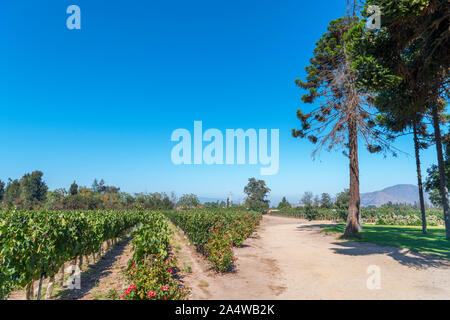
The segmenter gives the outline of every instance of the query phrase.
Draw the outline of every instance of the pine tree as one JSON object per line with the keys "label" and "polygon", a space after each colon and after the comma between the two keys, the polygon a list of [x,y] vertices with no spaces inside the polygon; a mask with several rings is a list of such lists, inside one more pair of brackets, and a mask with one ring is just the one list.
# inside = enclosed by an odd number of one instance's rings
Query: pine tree
{"label": "pine tree", "polygon": [[346,48],[353,40],[348,32],[359,20],[356,15],[355,1],[351,7],[351,12],[346,17],[331,21],[327,31],[318,42],[311,60],[311,65],[306,68],[308,74],[306,81],[296,80],[297,85],[310,92],[302,97],[304,103],[320,102],[321,106],[305,114],[302,110],[297,110],[297,116],[301,123],[301,130],[292,129],[293,137],[308,138],[312,143],[320,145],[314,150],[313,155],[325,145],[328,150],[345,147],[348,151],[350,174],[349,203],[346,229],[343,237],[350,236],[361,231],[361,223],[359,181],[358,136],[362,137],[369,152],[378,152],[389,145],[386,141],[380,137],[381,132],[377,130],[373,116],[372,97],[356,86],[358,75],[353,69],[351,58]]}

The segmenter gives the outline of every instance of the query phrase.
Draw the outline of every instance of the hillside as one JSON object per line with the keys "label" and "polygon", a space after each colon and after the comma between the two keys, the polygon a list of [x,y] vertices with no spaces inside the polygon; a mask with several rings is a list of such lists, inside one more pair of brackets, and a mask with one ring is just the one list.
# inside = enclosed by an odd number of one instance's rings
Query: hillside
{"label": "hillside", "polygon": [[[401,184],[386,188],[382,190],[368,193],[361,193],[361,205],[364,206],[374,205],[378,207],[389,202],[396,203],[405,203],[412,204],[415,202],[419,203],[419,198],[418,187],[414,185],[405,184]],[[429,195],[425,194],[425,202],[428,203],[428,196]]]}

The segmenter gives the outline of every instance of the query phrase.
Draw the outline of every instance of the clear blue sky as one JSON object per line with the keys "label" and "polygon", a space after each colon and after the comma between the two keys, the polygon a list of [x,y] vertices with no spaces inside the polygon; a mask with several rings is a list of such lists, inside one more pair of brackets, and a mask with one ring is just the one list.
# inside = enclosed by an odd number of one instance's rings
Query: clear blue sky
{"label": "clear blue sky", "polygon": [[[302,78],[315,44],[331,20],[345,14],[345,1],[255,0],[195,0],[191,1],[93,0],[16,0],[3,3],[0,15],[0,70],[0,99],[1,103],[0,134],[2,138],[0,179],[17,178],[36,169],[43,171],[49,188],[68,187],[74,179],[78,184],[90,186],[94,178],[102,178],[128,192],[175,191],[178,195],[192,192],[204,197],[224,197],[231,191],[235,200],[241,198],[243,188],[249,177],[264,178],[271,190],[274,201],[285,195],[294,203],[305,191],[337,193],[348,186],[348,161],[340,152],[324,153],[314,162],[310,156],[313,146],[306,141],[291,138],[290,130],[298,125],[295,112],[301,105],[301,92],[294,84],[295,78]],[[280,129],[280,168],[277,176],[259,176],[259,166],[176,166],[171,162],[170,153],[175,143],[170,141],[171,132],[179,127],[193,130],[193,120],[202,120],[205,128],[230,129],[267,128]],[[416,184],[415,163],[412,155],[385,159],[380,155],[372,155],[360,150],[361,192],[373,191],[396,184],[407,183]],[[82,30],[66,29],[66,9],[71,3],[81,7]],[[423,152],[423,171],[435,161],[435,150]],[[411,138],[398,140],[396,147],[412,152]]]}

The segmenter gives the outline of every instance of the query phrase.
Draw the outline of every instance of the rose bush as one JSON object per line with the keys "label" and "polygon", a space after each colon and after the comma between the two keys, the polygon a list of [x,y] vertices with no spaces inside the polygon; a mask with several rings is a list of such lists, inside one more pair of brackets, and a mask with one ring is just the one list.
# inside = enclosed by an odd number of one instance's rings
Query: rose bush
{"label": "rose bush", "polygon": [[181,283],[173,277],[173,272],[175,261],[173,258],[165,259],[159,253],[152,258],[140,261],[140,262],[131,264],[126,271],[125,276],[129,284],[129,285],[122,295],[122,299],[127,300],[183,300],[189,293],[186,289],[182,287]]}
{"label": "rose bush", "polygon": [[165,211],[164,213],[171,221],[185,232],[191,241],[213,266],[217,271],[222,272],[229,270],[232,266],[235,260],[233,256],[232,246],[241,246],[244,241],[254,232],[262,217],[260,213],[233,208],[227,209],[204,209],[185,211],[175,211],[177,210]]}

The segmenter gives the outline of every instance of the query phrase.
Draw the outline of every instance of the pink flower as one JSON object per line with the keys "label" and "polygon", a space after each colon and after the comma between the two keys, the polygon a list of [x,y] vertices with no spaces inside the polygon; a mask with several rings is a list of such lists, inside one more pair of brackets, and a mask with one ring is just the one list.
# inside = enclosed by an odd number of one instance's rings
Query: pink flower
{"label": "pink flower", "polygon": [[172,269],[168,269],[168,272],[171,273],[172,273]]}
{"label": "pink flower", "polygon": [[153,297],[157,294],[155,293],[157,292],[151,291],[148,292],[148,297],[152,298]]}
{"label": "pink flower", "polygon": [[165,286],[160,289],[163,291],[167,291],[168,290],[168,286]]}

